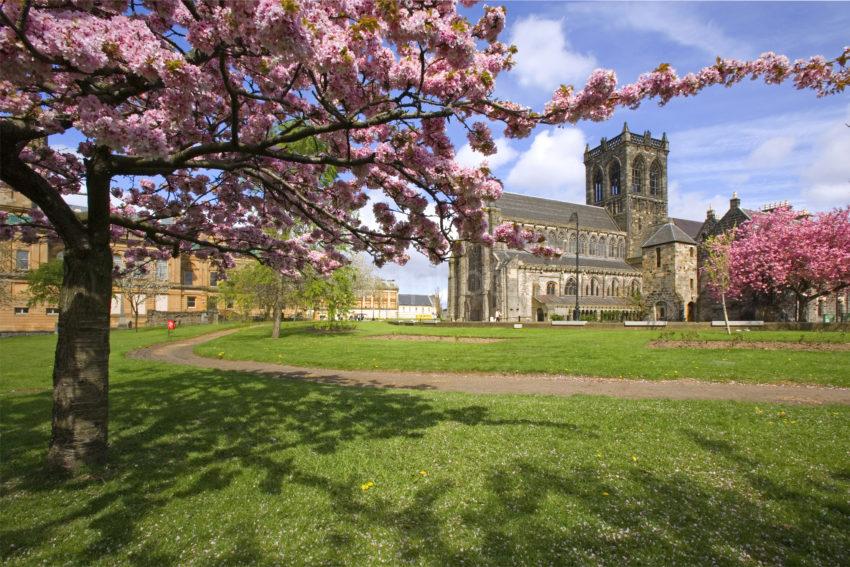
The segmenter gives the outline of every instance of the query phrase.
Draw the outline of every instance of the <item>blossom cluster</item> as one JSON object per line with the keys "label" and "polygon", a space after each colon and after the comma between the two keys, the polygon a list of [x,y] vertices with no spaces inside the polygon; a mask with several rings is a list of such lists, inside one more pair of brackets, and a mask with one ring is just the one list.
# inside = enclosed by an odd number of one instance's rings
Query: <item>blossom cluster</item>
{"label": "blossom cluster", "polygon": [[[580,91],[564,85],[541,112],[493,97],[497,77],[512,67],[515,49],[499,41],[507,15],[503,7],[486,7],[475,24],[458,13],[454,2],[417,3],[338,0],[136,0],[111,0],[103,2],[7,2],[0,4],[0,122],[24,124],[34,140],[76,129],[87,138],[76,154],[31,144],[8,164],[31,169],[62,195],[81,191],[88,180],[82,159],[101,165],[115,181],[109,211],[114,237],[135,237],[141,244],[128,254],[131,261],[189,250],[227,264],[232,254],[251,254],[290,274],[308,265],[325,272],[345,261],[340,249],[369,252],[378,263],[407,260],[411,245],[438,262],[451,252],[451,241],[500,242],[546,255],[557,254],[527,230],[488,226],[483,206],[501,195],[502,185],[486,167],[469,168],[458,165],[446,128],[450,120],[467,126],[471,147],[489,156],[497,151],[488,122],[503,123],[506,137],[527,137],[536,125],[607,119],[617,106],[635,107],[644,99],[689,96],[710,85],[731,85],[748,77],[774,83],[790,80],[823,96],[842,90],[848,82],[847,49],[836,62],[817,57],[792,63],[782,56],[768,53],[753,61],[720,60],[700,72],[680,77],[666,64],[619,89],[614,71],[597,69]],[[370,191],[382,196],[371,212],[375,222],[366,222]]]}

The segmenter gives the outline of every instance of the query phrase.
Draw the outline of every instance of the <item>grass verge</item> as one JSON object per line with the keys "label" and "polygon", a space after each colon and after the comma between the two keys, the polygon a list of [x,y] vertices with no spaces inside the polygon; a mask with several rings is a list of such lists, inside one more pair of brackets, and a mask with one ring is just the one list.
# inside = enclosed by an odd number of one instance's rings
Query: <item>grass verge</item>
{"label": "grass verge", "polygon": [[[734,349],[652,349],[647,345],[657,339],[728,340],[724,331],[679,334],[645,330],[465,328],[431,326],[411,327],[369,322],[359,324],[355,331],[342,334],[320,334],[312,332],[309,324],[300,323],[284,325],[281,340],[271,339],[269,327],[256,327],[196,347],[196,352],[204,356],[276,362],[305,367],[453,372],[539,373],[649,379],[694,378],[704,380],[772,383],[785,382],[850,386],[850,352],[767,351]],[[759,331],[737,334],[741,341],[799,342],[801,335],[806,342],[849,342],[850,336],[843,333]],[[496,338],[505,340],[489,343],[406,341],[381,340],[375,336],[401,334]]]}

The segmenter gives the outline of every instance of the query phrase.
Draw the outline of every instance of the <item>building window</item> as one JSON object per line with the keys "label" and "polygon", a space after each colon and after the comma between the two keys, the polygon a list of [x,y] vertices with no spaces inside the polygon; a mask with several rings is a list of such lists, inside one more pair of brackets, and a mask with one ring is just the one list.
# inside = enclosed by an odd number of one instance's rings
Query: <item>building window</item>
{"label": "building window", "polygon": [[660,166],[656,160],[650,168],[650,178],[649,182],[650,188],[650,193],[653,195],[661,195],[661,170]]}
{"label": "building window", "polygon": [[575,234],[574,234],[569,237],[569,250],[572,254],[576,252],[576,238]]}
{"label": "building window", "polygon": [[693,291],[694,289],[694,282],[693,278],[691,278],[689,284],[690,282],[690,290]]}
{"label": "building window", "polygon": [[690,257],[693,258],[695,253],[694,249],[692,246],[689,250]]}
{"label": "building window", "polygon": [[590,256],[596,256],[598,251],[597,248],[597,240],[595,236],[592,236],[590,240],[590,244],[589,253]]}
{"label": "building window", "polygon": [[194,296],[187,296],[187,309],[195,309],[196,305],[196,297]]}
{"label": "building window", "polygon": [[615,161],[611,166],[609,171],[610,187],[610,194],[613,196],[620,194],[620,167],[619,162]]}
{"label": "building window", "polygon": [[818,316],[823,316],[824,312],[824,301],[818,301],[818,303],[817,312]]}
{"label": "building window", "polygon": [[29,270],[29,251],[25,250],[16,250],[16,270]]}
{"label": "building window", "polygon": [[547,295],[555,295],[556,293],[556,284],[553,282],[548,282],[547,285],[546,291]]}
{"label": "building window", "polygon": [[210,286],[213,287],[217,287],[219,276],[218,272],[211,272],[210,275]]}
{"label": "building window", "polygon": [[595,174],[593,184],[594,190],[594,194],[595,202],[600,203],[603,199],[603,178],[601,170],[597,170]]}
{"label": "building window", "polygon": [[661,267],[661,248],[659,247],[655,249],[656,255],[656,267],[659,268]]}
{"label": "building window", "polygon": [[587,240],[586,236],[582,235],[580,238],[579,243],[579,253],[582,255],[587,255]]}
{"label": "building window", "polygon": [[167,281],[168,277],[168,264],[167,260],[157,260],[156,265],[156,279],[159,281]]}
{"label": "building window", "polygon": [[14,310],[14,314],[17,315],[26,315],[30,312],[28,307],[15,307]]}
{"label": "building window", "polygon": [[565,295],[575,295],[577,290],[576,282],[574,278],[570,278],[567,282],[565,289]]}
{"label": "building window", "polygon": [[644,163],[642,158],[638,157],[635,161],[632,168],[632,191],[636,193],[641,193],[643,190],[643,180],[645,172]]}
{"label": "building window", "polygon": [[59,314],[59,308],[55,307],[50,307],[46,308],[46,313],[47,315],[58,316]]}

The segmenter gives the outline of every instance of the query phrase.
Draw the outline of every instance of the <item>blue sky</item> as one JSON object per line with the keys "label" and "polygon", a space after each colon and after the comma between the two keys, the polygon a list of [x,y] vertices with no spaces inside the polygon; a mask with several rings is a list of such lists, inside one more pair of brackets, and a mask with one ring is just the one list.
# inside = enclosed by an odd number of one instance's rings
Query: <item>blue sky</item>
{"label": "blue sky", "polygon": [[[673,100],[663,108],[650,101],[637,110],[619,110],[609,122],[583,122],[571,127],[538,129],[526,140],[498,140],[501,152],[487,160],[508,191],[570,201],[584,201],[584,144],[597,145],[601,137],[614,137],[627,121],[632,132],[651,131],[655,137],[666,131],[669,141],[670,215],[701,220],[709,205],[725,213],[731,193],[736,190],[747,208],[757,208],[768,202],[787,200],[799,208],[822,210],[850,203],[850,109],[848,94],[818,99],[813,92],[797,91],[791,85],[773,86],[748,82],[729,89],[714,86],[694,98]],[[499,77],[496,95],[540,109],[561,82],[581,86],[591,69],[599,67],[614,69],[621,83],[630,82],[665,61],[683,74],[713,63],[716,56],[750,58],[771,50],[794,59],[819,54],[835,58],[850,41],[850,9],[846,3],[625,3],[507,2],[508,18],[503,40],[518,44],[517,68]],[[405,293],[432,293],[438,286],[446,296],[447,266],[431,266],[422,255],[415,255],[405,267],[386,266],[378,273],[396,280]],[[455,139],[461,161],[474,164],[480,157],[469,150],[460,131]],[[476,19],[481,7],[466,10],[471,19]]]}

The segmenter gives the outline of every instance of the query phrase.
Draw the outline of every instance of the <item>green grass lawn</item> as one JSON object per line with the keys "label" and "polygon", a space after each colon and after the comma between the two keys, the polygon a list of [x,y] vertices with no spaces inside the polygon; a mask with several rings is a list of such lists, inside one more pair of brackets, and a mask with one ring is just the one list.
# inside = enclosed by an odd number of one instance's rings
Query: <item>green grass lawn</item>
{"label": "green grass lawn", "polygon": [[[850,352],[814,352],[726,349],[716,350],[647,348],[648,343],[663,338],[710,340],[724,340],[729,338],[723,330],[682,333],[619,329],[527,329],[420,326],[399,326],[378,322],[360,323],[354,332],[337,334],[316,334],[309,324],[288,324],[283,328],[281,340],[271,340],[269,327],[257,327],[198,346],[195,352],[205,356],[266,361],[309,367],[436,371],[469,371],[519,373],[543,373],[651,379],[697,378],[705,380],[753,382],[791,382],[850,386]],[[772,331],[755,331],[735,334],[742,341],[821,342],[850,342],[850,335],[843,333]],[[419,334],[505,339],[499,342],[480,344],[441,342],[379,340],[374,335]]]}
{"label": "green grass lawn", "polygon": [[[2,379],[0,557],[10,564],[142,565],[311,564],[480,564],[485,565],[586,564],[730,565],[783,564],[837,565],[850,563],[850,408],[752,405],[726,402],[637,401],[587,397],[503,396],[337,387],[124,359],[125,351],[163,339],[161,330],[113,334],[111,398],[111,464],[103,473],[66,481],[45,476],[43,462],[49,437],[51,336],[0,340]],[[183,327],[176,335],[185,337],[205,329]]]}

